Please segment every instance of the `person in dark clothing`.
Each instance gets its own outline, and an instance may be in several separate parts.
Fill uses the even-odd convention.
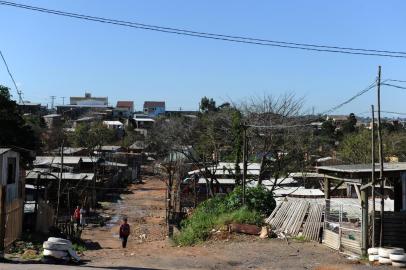
[[[123,222],[120,227],[119,236],[122,242],[122,247],[125,248],[126,248],[128,238],[130,234],[130,226],[127,222],[127,217],[123,218]]]

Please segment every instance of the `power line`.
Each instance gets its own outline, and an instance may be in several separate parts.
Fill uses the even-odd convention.
[[[387,79],[382,82],[392,81],[390,82],[395,82],[406,83],[406,81],[404,80],[391,79]]]
[[[299,124],[295,125],[244,125],[247,127],[257,128],[270,129],[283,129],[294,128],[301,127],[314,126],[311,124]]]
[[[385,111],[381,110],[381,112],[391,114],[402,115],[406,115],[406,113],[398,112],[389,111]]]
[[[0,4],[39,12],[51,14],[79,19],[104,23],[141,29],[166,33],[189,36],[210,39],[241,43],[256,45],[268,46],[285,48],[312,51],[336,53],[358,55],[375,56],[401,58],[406,58],[406,52],[400,52],[384,50],[353,48],[333,46],[298,43],[254,38],[228,35],[210,33],[187,30],[167,27],[158,26],[126,21],[105,18],[85,15],[49,9],[15,3],[7,1],[0,1]]]
[[[339,104],[330,109],[323,112],[322,115],[327,114],[328,114],[337,110],[347,104],[351,102],[360,96],[366,93],[372,89],[376,86],[376,82],[374,82],[365,89],[359,92],[355,95],[350,98],[342,103]]]
[[[384,83],[383,83],[380,85],[388,86],[400,89],[402,89],[406,90],[406,87],[396,85]]]
[[[0,49],[0,54],[1,56],[7,71],[16,89],[17,93],[19,97],[19,103],[22,103],[24,106],[24,102],[22,97],[22,93],[19,89],[16,83],[7,63],[3,54],[1,50]]]

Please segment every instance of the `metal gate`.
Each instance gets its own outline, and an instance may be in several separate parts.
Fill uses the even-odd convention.
[[[326,200],[325,217],[323,229],[323,243],[328,246],[334,249],[349,253],[361,254],[362,234],[361,236],[362,213],[361,205],[353,204],[347,204],[343,203],[338,199],[332,199],[330,200]]]

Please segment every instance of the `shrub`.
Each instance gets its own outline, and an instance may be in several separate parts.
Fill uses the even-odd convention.
[[[246,205],[250,210],[254,210],[264,215],[268,215],[272,212],[276,205],[272,192],[268,190],[262,186],[256,186],[258,187],[246,188]],[[242,206],[242,199],[243,191],[241,187],[236,187],[233,192],[232,192],[226,197],[228,207],[236,209]]]
[[[198,206],[190,217],[181,223],[181,230],[179,234],[174,237],[174,242],[179,245],[192,245],[206,240],[212,229],[218,229],[225,225],[232,223],[240,223],[262,225],[264,215],[268,215],[275,208],[275,201],[272,196],[272,193],[262,187],[248,188],[246,191],[246,205],[242,206],[242,189],[238,186],[235,190],[225,197],[217,196],[203,202]]]

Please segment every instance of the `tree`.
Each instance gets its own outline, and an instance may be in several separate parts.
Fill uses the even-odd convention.
[[[217,110],[216,103],[213,99],[213,98],[208,99],[206,96],[202,98],[200,104],[200,111],[203,112],[213,112]]]
[[[276,188],[278,184],[282,183],[290,172],[303,169],[305,159],[305,155],[308,151],[307,146],[309,142],[305,142],[311,131],[303,127],[294,128],[294,126],[306,123],[306,119],[300,117],[301,112],[303,105],[303,100],[295,97],[293,94],[286,94],[278,97],[268,96],[252,98],[250,102],[242,105],[242,109],[248,124],[252,126],[249,130],[249,137],[252,154],[260,160],[260,170],[258,178],[258,185],[262,185],[262,180],[269,175],[275,179],[272,190]],[[293,128],[283,128],[287,126],[293,126]]]
[[[90,150],[98,149],[102,146],[114,142],[115,136],[115,132],[105,126],[100,122],[93,124],[81,124],[76,127],[74,132],[71,138],[71,140],[75,146],[80,147],[84,147]]]
[[[346,135],[343,140],[340,144],[338,152],[339,157],[346,163],[352,164],[367,163],[371,163],[371,131],[364,129],[356,133],[351,133]]]
[[[27,124],[18,109],[17,105],[15,101],[11,100],[10,89],[0,84],[0,145],[10,147],[18,147],[35,151],[39,151],[41,144],[40,140],[39,135],[35,133],[31,126]],[[23,153],[23,158],[24,162],[32,162],[32,157],[27,153]]]
[[[356,117],[354,113],[350,113],[350,114],[347,119],[342,125],[342,131],[344,134],[349,133],[355,132],[356,131],[356,127],[357,121]]]

